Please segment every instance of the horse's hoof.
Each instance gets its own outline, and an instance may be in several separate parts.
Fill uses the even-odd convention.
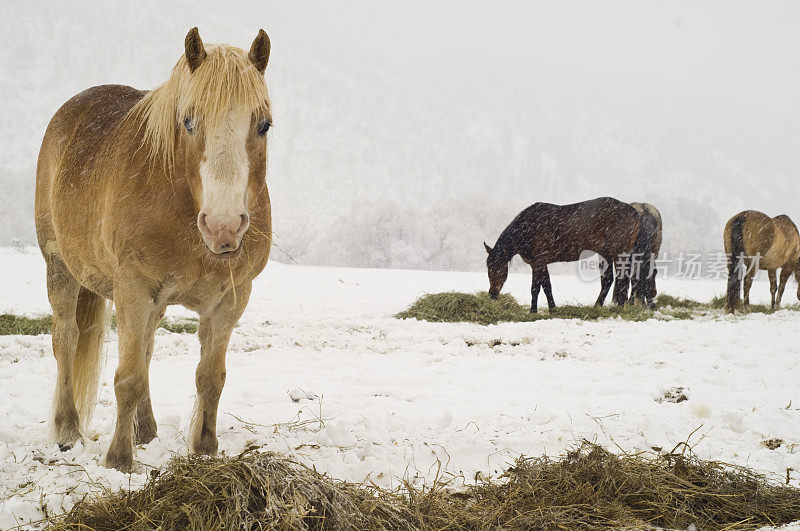
[[[154,440],[157,436],[157,431],[148,431],[146,432],[138,432],[135,437],[135,444],[140,445],[144,445],[149,443]]]
[[[128,473],[132,471],[133,467],[133,447],[123,448],[125,447],[117,448],[116,449],[112,441],[112,445],[109,449],[103,461],[104,466],[118,470],[124,473]]]
[[[135,426],[134,433],[134,444],[147,444],[157,437],[157,426],[155,420],[151,417],[147,420],[139,420]]]
[[[208,455],[212,456],[217,454],[218,448],[218,441],[217,437],[209,432],[205,432],[204,434],[198,437],[190,445],[190,453],[197,455]]]
[[[64,452],[68,451],[72,449],[74,445],[74,443],[58,443],[59,451]]]

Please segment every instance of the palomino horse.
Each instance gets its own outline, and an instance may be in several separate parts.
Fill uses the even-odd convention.
[[[658,255],[662,242],[662,219],[659,211],[652,204],[635,202],[630,204],[636,209],[640,222],[640,230],[636,240],[641,240],[634,244],[634,247],[643,247],[642,241],[646,240],[651,242],[651,253],[654,257]],[[628,299],[628,293],[631,286],[632,273],[640,267],[641,258],[633,253],[626,260],[622,269],[616,277],[613,292],[613,301],[618,304],[624,304]],[[655,298],[657,294],[656,283],[656,268],[651,266],[652,271],[638,271],[646,276],[644,299],[648,307],[653,307]],[[631,292],[630,301],[641,300],[637,295],[637,284],[634,282]]]
[[[531,312],[536,313],[539,291],[543,287],[550,309],[555,308],[547,265],[556,262],[567,262],[579,260],[583,251],[593,251],[602,257],[606,263],[601,279],[601,290],[595,305],[602,306],[614,279],[613,264],[619,265],[619,260],[633,249],[641,253],[649,268],[651,242],[641,242],[641,249],[634,247],[639,231],[639,216],[631,205],[609,197],[603,197],[583,202],[564,206],[545,203],[536,203],[522,211],[501,234],[493,248],[483,243],[488,254],[487,265],[490,284],[489,293],[492,298],[497,298],[507,277],[509,261],[517,254],[532,267]]]
[[[746,312],[749,308],[749,294],[753,279],[758,269],[766,270],[770,281],[771,303],[772,310],[778,308],[788,279],[793,272],[799,285],[797,295],[800,300],[800,237],[797,227],[786,214],[772,218],[758,211],[747,210],[733,216],[727,223],[724,230],[724,245],[728,260],[729,277],[727,286],[726,309],[728,313],[733,313],[739,306],[740,286],[744,277],[744,308]],[[781,269],[779,286],[776,277],[777,268]]]
[[[218,403],[225,379],[225,355],[231,332],[247,305],[252,281],[266,265],[271,243],[270,203],[266,183],[266,134],[271,124],[271,106],[264,77],[271,44],[264,30],[259,31],[249,52],[226,45],[204,45],[195,27],[185,38],[185,51],[166,82],[149,93],[120,85],[95,86],[73,97],[57,111],[46,130],[38,160],[35,210],[38,240],[47,266],[47,289],[53,312],[53,349],[58,368],[53,425],[58,444],[66,448],[79,439],[95,403],[102,341],[111,299],[116,307],[119,339],[119,363],[114,379],[117,408],[116,428],[104,464],[125,471],[132,470],[134,443],[147,443],[157,436],[151,403],[148,370],[154,347],[154,333],[168,305],[179,304],[198,313],[201,356],[196,373],[197,399],[188,445],[194,454],[214,454],[217,449],[216,422]]]

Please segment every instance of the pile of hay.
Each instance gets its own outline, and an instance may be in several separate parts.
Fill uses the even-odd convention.
[[[487,325],[502,322],[524,322],[548,319],[573,319],[592,320],[617,317],[632,321],[641,321],[652,318],[690,318],[683,307],[656,316],[652,310],[638,306],[625,306],[607,305],[603,307],[570,305],[560,306],[549,312],[546,307],[539,309],[539,313],[531,314],[528,306],[522,306],[510,294],[502,294],[496,299],[491,299],[486,291],[472,294],[453,292],[429,294],[421,297],[403,312],[398,313],[395,317],[401,319],[413,318],[433,322],[469,322]]]
[[[501,294],[498,299],[492,300],[485,291],[472,294],[454,292],[428,294],[421,297],[406,310],[397,314],[395,318],[406,319],[411,318],[433,322],[470,322],[483,325],[496,324],[500,322],[526,322],[547,319],[570,319],[593,320],[608,318],[619,318],[630,321],[643,321],[648,319],[667,320],[684,320],[710,314],[721,314],[726,300],[722,297],[716,297],[709,302],[703,302],[660,294],[655,300],[656,311],[636,305],[617,306],[609,303],[602,307],[573,305],[560,306],[551,311],[544,307],[536,314],[529,313],[529,307],[520,305],[511,295]],[[761,305],[750,305],[750,313],[771,313],[769,306]],[[800,304],[783,305],[784,310],[800,311]]]
[[[395,316],[400,319],[414,318],[434,322],[471,322],[485,325],[511,321],[530,321],[537,316],[530,313],[528,309],[518,304],[514,297],[508,294],[502,294],[496,299],[491,299],[486,291],[472,294],[454,292],[427,294],[418,299],[406,310]]]
[[[118,493],[78,503],[69,514],[50,522],[50,529],[250,529],[319,530],[438,529],[467,530],[490,529],[605,529],[661,527],[684,529],[691,524],[703,529],[751,529],[767,525],[780,525],[800,520],[800,490],[773,483],[748,470],[699,460],[683,455],[616,455],[585,441],[580,447],[557,460],[520,458],[498,481],[487,480],[458,491],[441,484],[420,490],[407,485],[403,489],[392,491],[333,480],[302,465],[270,453],[248,452],[234,458],[176,458],[139,491]]]

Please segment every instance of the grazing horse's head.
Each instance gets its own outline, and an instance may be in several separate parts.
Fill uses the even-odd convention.
[[[509,261],[503,254],[497,251],[497,246],[493,249],[484,242],[484,246],[487,253],[487,268],[490,285],[489,290],[490,298],[495,299],[497,298],[507,278]]]
[[[148,94],[132,111],[142,116],[145,140],[151,146],[151,154],[160,154],[167,172],[172,179],[186,179],[192,198],[197,229],[211,256],[225,258],[234,257],[250,224],[250,215],[253,209],[266,203],[266,159],[267,133],[272,123],[271,107],[264,75],[270,52],[270,40],[261,29],[248,52],[228,45],[203,45],[197,28],[193,28],[186,36],[185,51],[166,82]]]

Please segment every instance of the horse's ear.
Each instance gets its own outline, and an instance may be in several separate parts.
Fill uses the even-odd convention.
[[[207,56],[204,46],[199,34],[198,28],[194,26],[188,33],[185,39],[185,53],[190,72],[194,72],[200,65]]]
[[[260,29],[258,34],[252,44],[248,57],[260,73],[264,73],[269,59],[271,44],[268,36],[264,30]]]
[[[491,254],[492,248],[485,243],[487,242],[483,242],[485,249],[488,255],[490,252]]]

